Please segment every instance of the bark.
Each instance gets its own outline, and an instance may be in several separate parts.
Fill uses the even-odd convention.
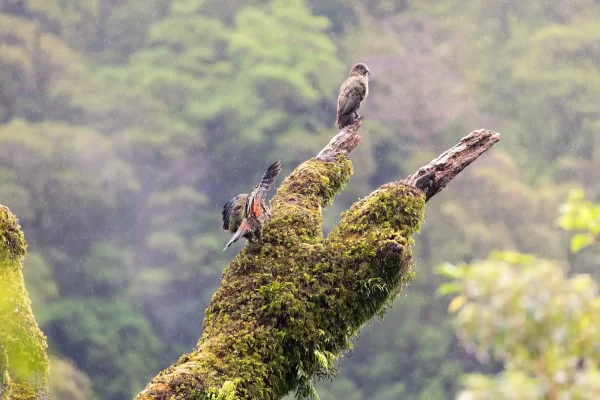
[[[272,216],[264,227],[262,243],[248,243],[224,271],[221,285],[212,298],[206,311],[202,334],[195,349],[154,378],[138,396],[137,400],[208,399],[280,399],[294,389],[301,395],[310,394],[313,376],[330,373],[334,357],[350,347],[350,340],[367,321],[383,311],[413,275],[411,257],[412,234],[419,230],[423,219],[425,202],[445,187],[451,179],[499,140],[499,135],[489,131],[474,131],[455,146],[405,180],[384,185],[346,211],[337,227],[324,239],[322,232],[322,211],[344,187],[352,173],[352,165],[347,156],[359,143],[360,120],[354,125],[343,129],[316,157],[301,164],[284,181],[271,202]]]
[[[48,400],[48,361],[46,353],[46,338],[40,330],[33,315],[28,294],[25,288],[22,270],[22,262],[26,254],[26,242],[17,220],[13,214],[5,206],[0,206],[0,400]]]
[[[475,160],[492,146],[499,141],[499,134],[486,130],[476,130],[464,138],[456,145],[443,153],[437,158],[433,160],[427,165],[421,168],[414,174],[403,180],[406,184],[422,190],[426,196],[426,200],[428,200],[444,188],[448,183],[451,180],[467,166]]]

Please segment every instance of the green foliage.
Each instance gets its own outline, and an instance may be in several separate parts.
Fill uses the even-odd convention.
[[[51,398],[66,400],[86,400],[91,398],[92,390],[92,386],[90,378],[84,373],[73,365],[71,361],[52,356],[50,358],[50,377],[49,382]]]
[[[137,52],[126,67],[101,69],[105,75],[128,87],[135,87],[152,94],[184,125],[199,132],[193,136],[202,143],[204,160],[211,165],[218,165],[227,159],[227,169],[221,179],[223,184],[210,192],[211,200],[220,202],[241,190],[241,183],[256,179],[247,165],[262,165],[263,155],[277,148],[281,156],[293,157],[297,162],[305,160],[290,150],[290,141],[295,141],[299,134],[306,135],[302,144],[316,140],[324,127],[333,124],[331,114],[314,113],[325,101],[329,102],[343,68],[336,54],[336,45],[325,34],[330,23],[326,18],[313,16],[303,0],[269,2],[263,7],[244,6],[235,12],[231,21],[214,18],[205,8],[211,8],[210,2],[177,0],[172,3],[169,16],[153,26],[149,35],[149,46]]]
[[[572,190],[566,203],[561,206],[560,211],[561,215],[557,222],[560,227],[568,231],[572,231],[577,232],[571,237],[570,247],[572,253],[576,253],[588,246],[594,244],[600,234],[600,204],[596,204],[588,201],[584,201],[584,194],[583,190]]]
[[[555,398],[566,396],[573,398],[596,398],[600,393],[600,374],[597,368],[600,357],[596,344],[600,339],[600,331],[595,323],[600,317],[600,298],[597,285],[588,274],[581,274],[568,278],[557,263],[515,253],[493,253],[488,260],[455,267],[452,280],[457,286],[456,295],[450,303],[449,312],[456,313],[455,322],[456,333],[467,351],[473,353],[484,363],[491,357],[504,363],[504,372],[495,376],[467,375],[464,380],[465,389],[457,398],[489,398],[496,399],[513,398],[514,393],[521,393],[524,398],[536,399]]]
[[[296,399],[307,399],[320,400],[315,383],[314,371],[306,371],[303,369],[299,369],[297,375],[298,386],[294,395]],[[334,366],[334,364],[337,358],[334,354],[328,351],[324,351],[314,350],[316,375],[321,378],[328,377],[333,377],[337,372]]]
[[[90,375],[94,376],[93,385],[95,392],[105,394],[107,398],[131,398],[146,385],[146,376],[157,368],[157,360],[146,355],[157,353],[159,343],[150,326],[140,311],[121,299],[106,300],[90,297],[85,299],[73,300],[59,300],[48,307],[47,314],[41,322],[49,338],[54,344],[54,350],[64,354],[73,354],[72,359],[76,365],[84,366]]]
[[[599,3],[589,0],[563,5],[558,2],[541,3],[537,2],[524,3],[515,1],[491,2],[483,0],[469,3],[468,8],[456,0],[439,0],[431,4],[418,6],[419,10],[427,9],[443,15],[449,26],[463,20],[477,21],[464,30],[473,44],[461,54],[470,80],[479,88],[483,109],[500,117],[505,129],[515,133],[507,138],[523,172],[529,181],[536,184],[548,178],[559,181],[579,179],[589,183],[597,164],[596,156],[598,145],[595,133],[599,119],[594,111],[597,107],[600,77],[596,68],[598,53],[595,45],[599,32],[593,28],[600,13]],[[491,55],[486,62],[473,64],[482,54]]]
[[[150,36],[152,48],[139,52],[133,59],[128,78],[156,93],[175,112],[191,123],[219,124],[212,129],[221,129],[225,132],[236,131],[237,138],[258,143],[272,130],[290,129],[290,124],[283,121],[285,112],[299,112],[315,105],[319,99],[333,89],[332,78],[339,75],[341,64],[331,55],[335,50],[333,43],[322,33],[328,26],[328,19],[312,17],[302,0],[296,0],[292,3],[274,1],[263,10],[251,7],[242,8],[236,15],[231,28],[225,26],[222,21],[202,14],[202,4],[187,0],[173,1],[170,17],[153,27]],[[209,92],[211,101],[199,103],[191,99],[204,98]],[[310,59],[302,56],[310,51]],[[199,35],[203,41],[196,40]]]
[[[219,389],[217,394],[210,394],[209,392],[208,398],[211,400],[236,400],[236,391],[237,381],[231,381],[229,380],[224,382],[222,387]]]

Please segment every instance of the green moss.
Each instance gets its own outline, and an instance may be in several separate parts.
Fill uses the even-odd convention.
[[[272,203],[273,207],[287,203],[300,204],[311,208],[318,204],[323,207],[331,203],[336,195],[344,188],[353,172],[352,165],[346,156],[341,155],[336,158],[334,162],[324,162],[315,158],[307,161],[302,164],[289,176],[284,181],[278,191]]]
[[[324,240],[321,232],[322,210],[346,184],[352,172],[351,163],[343,156],[330,163],[313,159],[302,164],[283,183],[271,204],[273,217],[265,224],[262,243],[249,243],[224,271],[221,286],[213,296],[206,312],[203,333],[195,350],[156,378],[141,399],[167,398],[151,392],[160,386],[167,393],[199,393],[217,395],[228,381],[237,382],[234,399],[279,399],[295,388],[302,395],[310,395],[312,376],[333,373],[329,360],[349,347],[351,338],[364,323],[383,310],[412,276],[410,235],[420,229],[425,201],[422,193],[398,183],[386,185],[344,212],[340,225]]]
[[[225,381],[222,386],[217,393],[211,393],[209,390],[209,396],[208,396],[210,400],[236,400],[236,387],[239,380],[235,381]]]
[[[22,271],[22,261],[26,254],[26,243],[16,217],[4,206],[0,206],[0,350],[4,355],[0,369],[12,382],[10,398],[16,400],[35,399],[42,394],[47,393],[48,360],[46,354],[46,339],[38,327],[33,316],[29,299],[24,283]]]
[[[21,230],[16,217],[11,213],[7,207],[0,205],[0,259],[5,260],[20,260],[24,258],[26,254],[27,245],[23,234]],[[17,264],[6,263],[5,266],[12,266]]]
[[[8,358],[3,348],[0,348],[0,400],[10,400],[10,395],[11,397],[13,391],[10,376],[8,369]]]

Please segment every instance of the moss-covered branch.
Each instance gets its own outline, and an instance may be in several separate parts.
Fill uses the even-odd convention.
[[[22,262],[26,254],[26,243],[16,217],[5,206],[0,206],[0,400],[37,400],[48,399],[48,387],[47,383],[48,367],[48,360],[46,354],[46,338],[40,330],[33,316],[22,273]]]
[[[202,335],[195,349],[151,381],[137,399],[279,399],[294,389],[306,395],[311,391],[311,378],[316,374],[327,373],[333,358],[348,347],[350,339],[364,323],[383,310],[412,276],[411,235],[419,229],[423,219],[425,201],[440,190],[456,174],[497,141],[497,134],[485,135],[475,132],[448,153],[451,162],[435,161],[404,181],[387,184],[354,205],[344,214],[339,224],[325,240],[322,234],[322,210],[342,189],[352,175],[352,166],[346,155],[360,142],[357,133],[360,122],[338,134],[316,158],[304,162],[284,181],[271,203],[273,216],[265,225],[262,242],[248,244],[226,269],[220,287],[214,295],[206,312]]]

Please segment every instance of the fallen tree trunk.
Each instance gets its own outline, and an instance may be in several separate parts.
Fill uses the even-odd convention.
[[[46,338],[40,330],[34,318],[25,286],[22,271],[22,262],[26,254],[26,242],[17,220],[13,214],[4,206],[0,206],[0,400],[48,400],[48,361],[46,353]]]
[[[499,140],[499,135],[490,131],[474,131],[455,146],[405,180],[384,185],[346,211],[337,227],[324,239],[322,232],[322,211],[344,187],[352,173],[352,165],[347,156],[359,143],[360,119],[355,125],[345,128],[314,158],[303,163],[284,181],[271,202],[273,216],[265,225],[262,242],[248,244],[224,271],[221,285],[212,298],[206,311],[202,335],[195,349],[153,379],[138,396],[137,400],[206,399],[279,399],[292,390],[308,396],[315,375],[328,373],[334,357],[349,347],[350,338],[370,319],[385,308],[412,277],[411,246],[413,242],[411,235],[419,230],[423,219],[425,202],[445,187],[451,179]]]

